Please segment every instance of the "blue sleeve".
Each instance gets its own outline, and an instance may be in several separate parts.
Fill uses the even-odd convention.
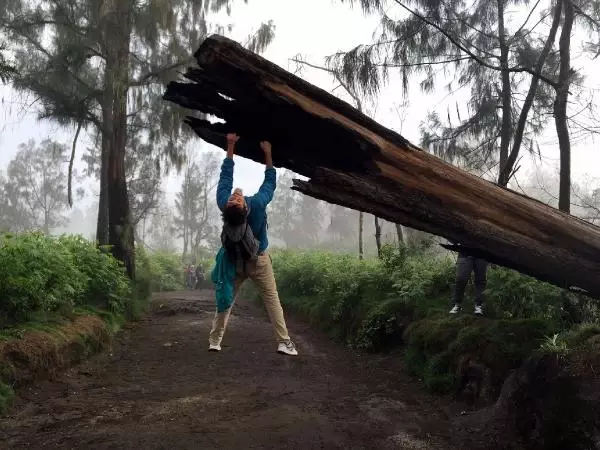
[[[265,171],[265,177],[263,182],[258,192],[252,197],[252,201],[254,205],[261,208],[265,208],[271,201],[273,197],[276,186],[276,172],[275,168],[267,168]]]
[[[226,157],[222,164],[221,171],[216,193],[216,198],[218,207],[221,211],[224,209],[231,194],[233,186],[233,181],[234,161]]]

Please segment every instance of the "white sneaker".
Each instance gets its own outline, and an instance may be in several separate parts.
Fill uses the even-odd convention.
[[[483,315],[483,311],[482,306],[476,305],[474,309],[474,314],[482,316]]]
[[[294,343],[290,340],[286,341],[288,342],[283,342],[279,343],[277,352],[283,354],[295,356],[299,354]]]
[[[449,311],[449,314],[451,314],[455,315],[461,312],[461,306],[457,304],[455,304],[453,308]]]
[[[209,349],[209,351],[214,352],[220,352],[221,350],[221,346],[219,344],[215,345],[210,344]]]

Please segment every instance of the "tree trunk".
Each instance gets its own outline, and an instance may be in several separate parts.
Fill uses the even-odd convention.
[[[560,152],[560,176],[559,199],[559,210],[570,213],[571,175],[571,155],[570,140],[567,119],[567,107],[571,73],[570,64],[570,50],[571,34],[574,18],[574,9],[571,0],[562,0],[564,8],[564,17],[559,44],[560,65],[559,74],[554,105],[554,116]]]
[[[274,154],[274,163],[307,177],[308,181],[294,180],[294,189],[319,199],[373,214],[381,218],[461,243],[467,253],[482,257],[493,263],[510,267],[562,287],[577,287],[600,298],[600,229],[542,203],[491,183],[453,166],[413,145],[403,137],[370,119],[343,101],[287,72],[226,38],[214,36],[205,41],[196,55],[202,70],[192,69],[186,75],[190,80],[203,83],[171,83],[164,97],[183,106],[215,115],[226,122],[215,123],[190,117],[185,121],[207,142],[226,148],[226,132],[235,130],[241,137],[236,148],[238,155],[258,161],[264,159],[258,141],[269,138],[277,150]],[[321,138],[315,142],[313,137],[316,130]]]
[[[498,184],[505,187],[509,180],[504,175],[507,164],[509,150],[512,134],[512,105],[511,82],[509,68],[509,48],[506,41],[506,35],[504,21],[504,17],[505,13],[504,8],[504,0],[497,0],[498,23],[499,29],[500,62],[501,72],[502,91],[501,95],[502,99],[502,121],[500,139],[500,152],[498,178]]]
[[[395,224],[396,228],[398,243],[398,247],[401,248],[401,247],[406,245],[405,240],[405,238],[402,225],[400,224]]]
[[[374,220],[375,226],[375,237],[377,249],[378,258],[381,258],[381,226],[379,220],[379,219],[376,215]]]
[[[359,213],[359,234],[358,238],[359,250],[359,259],[363,261],[364,255],[363,237],[364,227],[364,214],[361,210]]]
[[[183,250],[182,257],[183,261],[185,261],[188,253],[189,235],[188,226],[189,220],[187,211],[188,211],[187,205],[186,207],[184,217],[183,232],[182,230],[183,240]]]
[[[187,256],[188,250],[188,244],[187,233],[185,229],[184,228],[183,241],[183,249],[182,258],[185,262]]]
[[[145,244],[146,242],[146,225],[147,215],[144,215],[143,219],[142,220],[141,240],[142,244]]]
[[[501,185],[506,186],[510,178],[519,153],[523,138],[529,112],[533,104],[534,100],[539,84],[539,78],[532,77],[529,89],[523,104],[519,117],[513,140],[513,145],[507,161],[503,169],[499,180]],[[542,73],[548,55],[554,43],[560,22],[562,6],[562,1],[558,0],[556,3],[551,27],[547,39],[534,67],[535,73]]]
[[[131,279],[135,279],[134,236],[134,232],[131,220],[127,190],[125,167],[125,152],[127,141],[127,89],[129,82],[129,52],[131,28],[131,6],[129,2],[119,1],[116,7],[116,13],[112,22],[113,26],[113,32],[109,37],[109,50],[114,62],[112,94],[112,113],[113,125],[111,130],[110,149],[108,160],[108,198],[109,242],[113,256],[124,263],[128,274]]]
[[[96,238],[98,245],[108,245],[109,241],[108,210],[108,176],[110,148],[112,129],[112,99],[110,95],[112,91],[112,76],[108,74],[109,65],[107,63],[105,78],[105,92],[109,92],[103,106],[103,122],[105,129],[102,133],[102,141],[100,169],[100,186]]]
[[[49,222],[50,222],[49,217],[49,212],[50,211],[46,210],[44,212],[44,218],[43,231],[46,236],[48,236],[50,235],[50,231]]]
[[[103,246],[109,244],[108,188],[109,180],[109,160],[112,140],[113,124],[113,105],[114,73],[116,63],[112,46],[112,38],[114,31],[114,18],[116,6],[115,1],[105,1],[102,5],[100,23],[100,27],[103,37],[103,52],[106,56],[105,63],[103,92],[102,99],[102,117],[101,142],[100,183],[96,238],[97,244]]]

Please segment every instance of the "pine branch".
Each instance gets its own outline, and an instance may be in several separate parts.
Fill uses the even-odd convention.
[[[21,19],[20,21],[17,19],[10,24],[8,23],[3,23],[2,27],[17,34],[18,35],[23,37],[27,36],[26,29],[35,28],[48,25],[52,25],[58,27],[64,27],[78,34],[81,38],[79,44],[93,55],[101,58],[106,59],[101,51],[83,43],[88,38],[87,31],[71,22],[63,22],[54,20],[44,19],[29,21]]]
[[[525,20],[522,24],[513,35],[513,38],[516,38],[524,28],[530,19],[534,11],[535,11],[541,0],[537,0],[536,4],[530,10],[528,15]]]
[[[576,13],[580,15],[586,19],[591,24],[592,28],[600,29],[600,22],[583,11],[579,6],[574,3],[573,2],[573,7]]]
[[[481,65],[492,70],[499,71],[504,70],[499,66],[493,65],[484,60],[460,43],[458,39],[445,30],[440,26],[431,20],[405,5],[401,0],[393,0],[399,5],[408,12],[421,20],[428,25],[434,28],[440,32],[454,45],[461,51]],[[555,88],[559,85],[556,82],[539,73],[529,68],[523,67],[512,67],[507,70],[512,73],[528,73],[535,77],[540,79]]]
[[[148,81],[154,78],[158,77],[164,73],[190,64],[193,60],[193,58],[190,58],[168,65],[160,67],[147,73],[135,80],[129,83],[127,87],[137,87],[145,85]]]
[[[31,44],[31,45],[46,56],[51,60],[53,56],[43,45],[28,35],[26,34],[19,35]],[[91,86],[69,70],[68,69],[68,74],[76,81],[87,89],[96,96],[102,95],[102,91],[98,90]]]
[[[460,16],[455,14],[456,20],[465,25],[472,30],[492,40],[497,40],[498,36],[486,32],[476,27]],[[542,0],[537,0],[540,1]]]
[[[415,63],[399,64],[390,63],[374,64],[379,67],[394,68],[411,67],[426,66],[426,65],[430,66],[442,64],[447,64],[473,59],[469,56],[463,56],[465,57],[449,58],[451,59],[428,61],[424,61]]]
[[[15,68],[5,63],[0,60],[0,82],[4,83],[8,83],[11,78],[17,75],[17,72]]]
[[[292,58],[291,61],[319,70],[324,71],[332,75],[340,84],[353,99],[355,102],[358,110],[362,112],[362,102],[360,98],[354,90],[350,88],[348,84],[344,82],[342,78],[338,72],[332,69],[326,67],[320,66],[310,63],[298,58]]]

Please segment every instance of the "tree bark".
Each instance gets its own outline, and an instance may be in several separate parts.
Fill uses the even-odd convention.
[[[560,175],[559,198],[559,210],[570,213],[571,177],[571,155],[570,140],[567,119],[567,107],[571,73],[570,62],[570,49],[571,35],[574,18],[574,8],[571,0],[562,0],[564,11],[564,17],[559,44],[559,51],[560,63],[559,76],[556,91],[556,96],[554,104],[554,116],[560,152]]]
[[[505,9],[504,0],[497,0],[498,23],[499,31],[500,61],[502,90],[502,119],[500,139],[500,150],[498,180],[498,184],[502,186],[507,186],[508,180],[504,175],[507,165],[509,149],[512,135],[512,102],[511,83],[509,67],[509,47],[506,41],[506,35],[504,21]]]
[[[381,226],[379,220],[379,219],[376,215],[374,220],[375,228],[375,237],[377,249],[378,258],[381,258],[381,245],[382,247],[381,240]]]
[[[113,9],[116,13],[111,21],[111,33],[108,37],[109,57],[113,63],[112,78],[112,128],[105,127],[110,134],[110,149],[108,157],[108,186],[107,190],[108,226],[109,231],[108,238],[112,253],[115,258],[123,262],[130,278],[135,280],[135,268],[134,247],[135,243],[128,198],[125,167],[125,152],[127,141],[127,87],[129,83],[129,52],[131,29],[131,2],[120,0]]]
[[[103,92],[102,99],[102,118],[100,174],[99,204],[98,209],[96,238],[97,244],[103,246],[109,244],[109,221],[108,206],[109,160],[111,147],[113,127],[113,98],[115,61],[112,38],[114,31],[114,18],[116,5],[114,0],[103,2],[100,22],[100,26],[103,36],[103,52],[106,56],[105,63]]]
[[[401,247],[406,245],[404,232],[403,229],[402,225],[397,223],[396,225],[395,223],[396,228],[398,243],[398,247],[401,248]]]
[[[358,239],[359,249],[359,259],[363,261],[364,255],[363,237],[364,229],[364,214],[361,210],[359,213],[359,235]]]
[[[370,119],[343,101],[287,72],[226,38],[214,36],[205,41],[196,55],[201,68],[191,69],[186,75],[193,83],[171,83],[164,97],[186,107],[213,114],[226,122],[214,123],[190,117],[186,121],[198,135],[208,142],[226,148],[226,132],[235,131],[241,136],[236,148],[238,155],[260,162],[263,157],[258,141],[269,138],[274,147],[274,164],[308,177],[308,181],[294,180],[294,189],[316,198],[369,213],[386,220],[437,235],[462,244],[468,253],[482,257],[493,263],[510,267],[562,287],[576,287],[600,298],[600,229],[542,203],[477,177],[453,166],[413,145],[403,137]]]
[[[110,95],[112,91],[112,75],[105,74],[105,92],[110,94],[105,96],[105,101],[103,105],[103,123],[105,128],[102,132],[102,141],[100,169],[100,186],[96,238],[98,245],[108,245],[109,241],[108,199],[108,185],[109,181],[108,174],[109,165],[110,145],[112,130],[112,99]],[[106,70],[108,74],[109,65],[107,62]]]

